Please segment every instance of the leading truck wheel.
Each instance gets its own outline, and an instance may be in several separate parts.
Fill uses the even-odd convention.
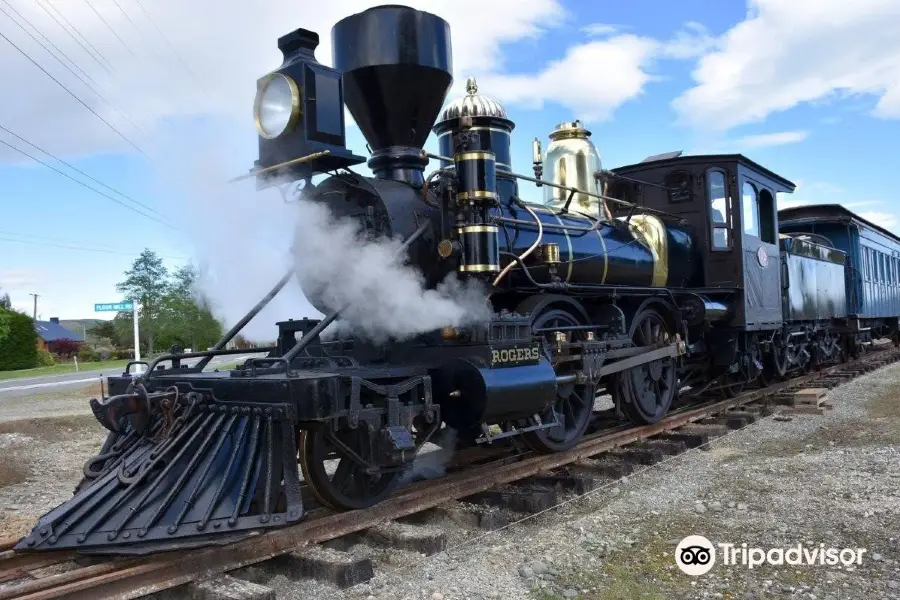
[[[327,426],[301,431],[298,441],[299,451],[299,460],[304,479],[315,498],[325,505],[338,510],[352,510],[370,507],[386,499],[398,484],[402,476],[402,471],[380,472],[374,465],[364,466],[359,461],[372,462],[377,442],[377,432],[371,432],[364,423],[355,429],[344,428],[334,432]]]
[[[674,359],[670,357],[657,360],[625,370],[616,376],[616,396],[618,407],[626,418],[637,424],[650,424],[658,422],[670,408],[676,392],[676,372]],[[672,339],[672,334],[661,313],[651,309],[646,309],[635,316],[631,327],[632,340],[636,346],[646,346],[665,342]]]
[[[593,386],[569,383],[558,385],[557,396],[552,406],[541,415],[542,423],[557,422],[556,426],[523,434],[523,439],[529,447],[538,452],[549,453],[563,451],[572,447],[580,440],[588,426],[592,415],[594,395]],[[565,328],[583,325],[575,316],[564,310],[551,308],[539,314],[532,323],[533,330],[549,330],[539,332],[543,342],[544,351],[554,364],[557,356],[553,327],[568,334],[570,341],[581,339],[582,334]],[[566,374],[560,368],[565,368],[566,362],[553,366],[559,375]]]

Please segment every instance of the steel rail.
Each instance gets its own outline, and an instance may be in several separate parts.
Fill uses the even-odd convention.
[[[406,487],[387,500],[368,509],[336,513],[323,510],[319,516],[296,525],[259,534],[227,546],[162,553],[144,557],[119,559],[27,582],[17,587],[0,591],[0,600],[48,600],[57,598],[125,600],[159,592],[206,577],[258,563],[307,546],[341,537],[376,525],[386,520],[398,518],[532,476],[660,434],[842,371],[861,375],[868,370],[853,369],[871,362],[889,363],[900,359],[900,350],[888,349],[763,388],[746,392],[734,398],[676,410],[656,424],[637,427],[616,427],[588,436],[573,449],[555,454],[543,455],[528,454],[504,457],[439,478]]]

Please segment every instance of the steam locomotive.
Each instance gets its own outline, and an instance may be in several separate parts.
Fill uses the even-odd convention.
[[[791,319],[787,277],[821,268],[832,279],[823,288],[798,275],[789,288],[840,304],[845,254],[802,232],[779,240],[775,195],[795,189],[792,183],[740,155],[682,156],[676,152],[610,171],[603,169],[589,133],[578,120],[557,126],[545,153],[535,139],[532,177],[513,171],[510,148],[514,125],[503,108],[468,81],[466,95],[441,111],[452,80],[450,27],[440,16],[392,4],[341,19],[333,28],[334,69],[316,61],[317,34],[300,28],[278,40],[284,64],[258,81],[254,114],[259,136],[259,158],[251,173],[260,188],[300,183],[306,200],[326,204],[336,216],[359,223],[361,239],[401,239],[403,256],[431,287],[450,277],[482,281],[489,291],[490,317],[469,326],[450,326],[388,343],[321,336],[346,308],[314,295],[326,317],[278,322],[277,344],[229,372],[202,372],[212,356],[228,354],[227,344],[295,274],[289,272],[210,352],[172,353],[153,361],[144,372],[108,378],[110,396],[90,404],[109,436],[98,454],[85,465],[84,478],[72,499],[46,514],[17,550],[75,549],[97,553],[137,553],[226,542],[265,528],[292,524],[304,517],[304,489],[323,505],[344,511],[375,505],[391,493],[420,449],[447,426],[465,443],[482,444],[512,438],[543,454],[572,448],[588,428],[597,395],[609,394],[621,416],[637,424],[655,423],[678,401],[710,393],[730,395],[760,379],[776,379],[856,351],[872,332],[850,315],[807,313]],[[345,147],[344,104],[348,107],[372,151],[368,161]],[[542,186],[545,202],[535,205],[519,198],[519,183]],[[880,321],[879,333],[897,336],[897,318]],[[439,154],[422,150],[431,131],[438,136]],[[375,177],[363,177],[351,169],[365,161]],[[194,367],[181,364],[187,358],[202,358]]]

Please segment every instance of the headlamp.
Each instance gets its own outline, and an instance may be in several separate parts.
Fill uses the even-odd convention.
[[[259,135],[267,139],[276,138],[294,127],[301,113],[299,88],[294,80],[287,76],[280,73],[273,73],[262,80],[258,88],[254,106],[254,119]]]

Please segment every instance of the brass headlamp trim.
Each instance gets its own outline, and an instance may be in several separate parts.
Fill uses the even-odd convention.
[[[279,72],[273,72],[268,75],[260,82],[254,102],[254,106],[253,110],[255,126],[259,135],[266,139],[275,139],[287,132],[293,130],[297,123],[302,112],[300,91],[298,85],[291,77]],[[265,90],[272,81],[281,77],[287,82],[291,96],[291,113],[288,121],[285,127],[275,135],[271,135],[265,132],[260,119],[260,109]]]

